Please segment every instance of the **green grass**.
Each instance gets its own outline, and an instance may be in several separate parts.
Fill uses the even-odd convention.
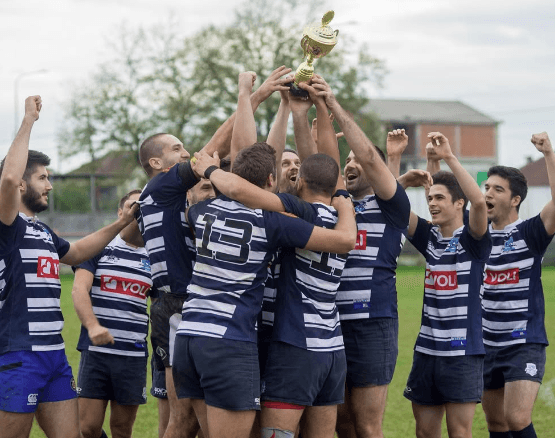
[[[401,396],[411,367],[414,342],[419,329],[422,303],[424,268],[404,267],[397,270],[399,313],[399,355],[395,375],[390,387],[384,422],[384,436],[391,438],[402,438],[414,436],[414,422],[410,402]],[[543,384],[534,408],[533,420],[538,436],[543,437],[555,436],[555,348],[548,348],[546,370]],[[75,349],[79,334],[79,322],[72,305],[71,298],[72,276],[64,276],[62,280],[62,308],[66,323],[63,331],[68,359],[76,374],[79,361],[79,354]],[[134,429],[134,436],[138,438],[157,438],[157,400],[150,396],[147,404],[140,407]],[[554,342],[555,330],[555,267],[545,267],[542,276],[545,294],[546,312],[546,327],[549,338]],[[474,419],[473,436],[478,438],[489,437],[481,405],[478,405]],[[34,425],[31,437],[35,438],[44,437],[38,426]],[[108,420],[105,421],[105,430],[109,433]],[[443,436],[447,436],[445,425]],[[148,387],[150,391],[150,370]]]

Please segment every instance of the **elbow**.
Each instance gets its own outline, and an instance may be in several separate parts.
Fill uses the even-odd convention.
[[[353,232],[345,233],[342,240],[341,245],[341,249],[340,253],[347,253],[354,249],[356,245],[357,235],[357,231]]]
[[[1,182],[1,188],[2,192],[9,190],[18,189],[21,184],[22,180],[22,175],[16,175],[12,173],[5,171],[8,169],[5,169],[2,175]]]

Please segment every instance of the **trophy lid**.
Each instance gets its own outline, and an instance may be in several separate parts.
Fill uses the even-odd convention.
[[[303,37],[306,36],[312,40],[316,41],[322,44],[334,46],[337,42],[338,29],[334,31],[329,25],[334,17],[334,12],[335,11],[331,10],[325,13],[320,23],[314,23],[306,26],[303,32]]]

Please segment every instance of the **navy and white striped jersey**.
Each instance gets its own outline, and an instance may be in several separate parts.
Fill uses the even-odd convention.
[[[261,316],[261,323],[262,327],[271,331],[274,321],[275,309],[275,305],[277,290],[281,269],[281,252],[278,248],[278,252],[275,253],[272,261],[268,264],[268,274],[264,286],[264,293]]]
[[[452,237],[444,238],[437,227],[419,217],[415,235],[408,240],[426,257],[426,268],[421,328],[415,346],[415,351],[436,356],[478,355],[485,354],[482,338],[481,309],[481,289],[485,264],[489,256],[492,245],[489,232],[479,240],[475,240],[470,234],[466,225],[455,230]]]
[[[28,350],[35,351],[64,350],[64,344],[61,334],[64,322],[60,307],[61,287],[59,277],[59,259],[66,255],[70,247],[69,243],[55,234],[51,229],[41,222],[20,213],[9,227],[0,222],[0,354],[12,351]]]
[[[398,184],[396,193],[390,200],[385,201],[374,195],[370,195],[359,201],[354,201],[358,231],[356,248],[349,253],[337,295],[337,304],[341,320],[349,320],[386,317],[398,318],[397,309],[396,272],[397,262],[404,240],[403,232],[407,230],[410,213],[410,203],[404,189]]]
[[[501,230],[494,230],[490,225],[493,247],[486,268],[486,274],[483,286],[483,328],[484,344],[491,346],[502,346],[526,343],[548,344],[544,321],[545,317],[544,297],[541,279],[541,264],[543,256],[553,237],[547,234],[542,219],[538,215],[527,220],[519,219]]]
[[[138,219],[139,225],[151,263],[153,283],[156,289],[161,292],[185,295],[192,273],[191,252],[187,249],[188,227],[185,221],[186,192],[199,181],[194,174],[189,163],[181,163],[172,167],[166,172],[158,174],[147,183],[140,196],[140,215]]]
[[[281,277],[279,282],[276,300],[274,326],[272,340],[287,343],[311,351],[326,352],[344,349],[343,339],[336,302],[336,294],[348,254],[339,254],[318,252],[297,248],[288,248],[283,250],[281,265]],[[315,225],[327,228],[334,228],[338,219],[336,210],[332,207],[321,203],[308,203],[292,195],[280,194],[279,196],[287,212],[291,213]]]
[[[262,303],[268,264],[275,250],[281,246],[304,247],[308,241],[314,226],[296,218],[292,218],[282,214],[250,209],[239,203],[224,196],[220,196],[214,199],[201,202],[192,206],[188,211],[188,222],[195,225],[197,256],[187,298],[183,307],[182,321],[178,328],[177,335],[214,337],[244,341],[257,342],[256,326]]]
[[[118,355],[143,357],[148,354],[146,339],[148,331],[147,297],[152,286],[150,262],[145,248],[134,248],[126,244],[118,235],[102,252],[93,258],[77,266],[94,274],[94,278],[90,295],[94,313],[101,325],[109,330],[114,338],[115,343],[99,346],[92,345],[86,328],[82,325],[77,349],[81,351],[86,350]]]

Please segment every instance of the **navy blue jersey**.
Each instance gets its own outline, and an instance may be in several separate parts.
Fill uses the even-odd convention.
[[[192,273],[192,267],[191,252],[187,246],[188,231],[184,216],[187,191],[199,181],[191,170],[190,163],[181,163],[172,167],[166,172],[158,174],[147,183],[140,196],[140,210],[139,225],[151,263],[152,273],[152,279],[155,287],[162,292],[185,295]]]
[[[336,294],[347,257],[347,254],[324,253],[298,248],[289,248],[284,250],[281,264],[281,277],[277,284],[274,326],[272,339],[312,351],[334,351],[344,349],[343,341],[336,302]],[[294,214],[315,225],[327,228],[334,228],[338,219],[336,210],[332,207],[321,203],[308,203],[292,195],[280,194],[279,196],[287,212]]]
[[[220,196],[215,199],[203,201],[191,207],[188,211],[188,222],[195,226],[197,257],[191,282],[188,288],[188,295],[183,307],[182,321],[178,328],[177,335],[215,337],[253,342],[257,342],[256,328],[264,293],[264,283],[267,277],[268,264],[275,250],[281,246],[304,247],[308,241],[314,226],[296,218],[292,218],[282,214],[250,209],[239,203],[224,196]]]
[[[354,201],[358,231],[356,247],[349,254],[337,295],[337,304],[341,320],[346,320],[388,317],[397,319],[397,297],[395,272],[397,267],[397,262],[404,240],[403,232],[407,230],[410,213],[410,203],[404,189],[398,184],[395,195],[389,200],[385,201],[374,195],[366,196],[363,200]]]
[[[77,348],[80,351],[86,350],[119,355],[143,357],[148,354],[146,343],[146,338],[148,331],[147,297],[152,286],[150,262],[145,248],[134,248],[126,244],[118,235],[100,254],[78,266],[92,273],[94,277],[90,295],[94,313],[101,325],[109,330],[114,338],[115,343],[99,346],[92,345],[86,328],[81,325],[81,332]]]
[[[483,286],[483,324],[484,344],[492,346],[502,346],[526,343],[548,344],[545,326],[545,309],[543,289],[541,279],[541,264],[543,256],[553,237],[547,234],[542,219],[538,215],[528,220],[519,219],[501,230],[495,230],[490,226],[493,243],[492,251],[486,266],[486,275]]]
[[[437,227],[419,217],[417,227],[413,237],[408,239],[426,259],[426,271],[424,285],[424,296],[421,327],[416,343],[415,350],[421,353],[438,356],[480,355],[485,353],[482,338],[481,303],[480,291],[483,279],[485,263],[489,256],[492,246],[491,236],[488,231],[479,241],[473,238],[465,225],[454,231],[453,236],[444,238]]]
[[[61,333],[64,323],[60,307],[61,287],[59,277],[59,261],[70,249],[69,243],[56,235],[53,231],[40,221],[20,213],[9,227],[0,222],[0,354],[21,350],[44,351],[65,349]]]

